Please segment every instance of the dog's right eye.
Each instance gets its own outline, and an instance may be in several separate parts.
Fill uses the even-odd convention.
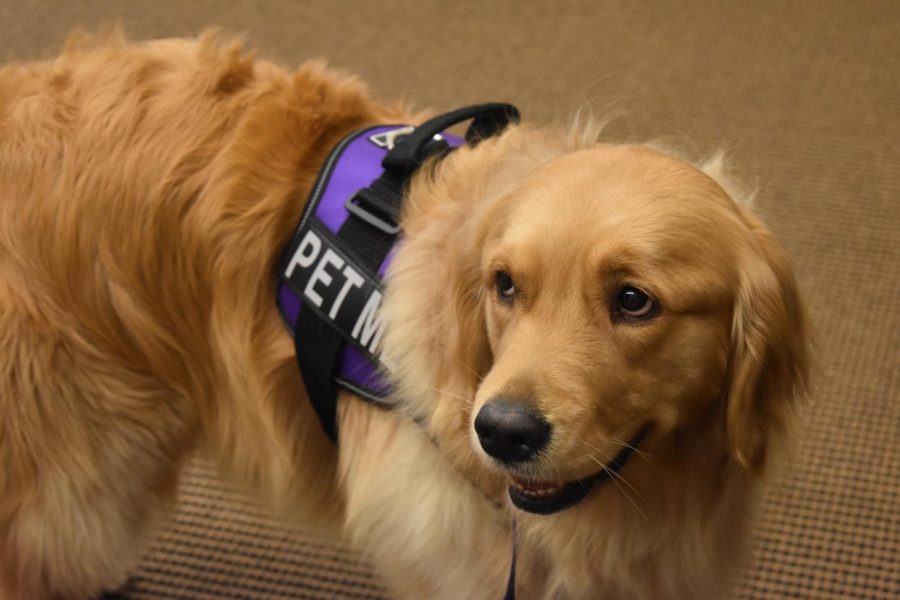
[[[629,320],[635,321],[648,319],[654,316],[657,311],[657,306],[651,297],[646,293],[635,287],[629,286],[625,286],[618,291],[613,310],[616,316]]]
[[[500,271],[496,273],[495,283],[498,296],[500,301],[507,304],[511,304],[516,293],[516,288],[514,283],[510,274],[506,272]]]

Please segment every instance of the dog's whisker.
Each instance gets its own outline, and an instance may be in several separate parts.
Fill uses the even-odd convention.
[[[444,394],[456,399],[463,401],[465,403],[462,408],[471,414],[471,408],[466,408],[472,404],[472,399],[460,395],[445,389],[440,388],[432,386],[422,386],[423,389],[441,394]]]
[[[623,495],[645,520],[649,521],[649,517],[646,514],[619,483],[615,478],[618,477],[640,496],[639,492],[619,474],[609,468],[602,462],[592,455],[587,455],[596,463],[610,476],[610,479]],[[645,500],[641,497],[641,500]]]
[[[617,477],[627,485],[632,490],[639,496],[642,501],[645,501],[639,491],[629,482],[626,481],[622,475],[615,471],[608,468],[607,465],[594,456],[589,454],[588,457],[589,458],[603,468],[606,473],[612,477]]]
[[[640,514],[646,521],[650,520],[646,513],[645,513],[631,497],[619,484],[615,477],[617,474],[604,466],[603,469],[611,475],[610,479],[622,493],[629,502]]]
[[[636,495],[641,502],[647,505],[647,501],[643,496],[624,476],[617,472],[604,467],[607,472],[609,473],[612,478],[617,479],[627,486]]]
[[[607,439],[611,442],[623,447],[629,448],[635,453],[646,459],[652,458],[652,455],[628,443],[613,437],[607,436]]]
[[[621,473],[609,469],[595,457],[590,454],[587,456],[602,466],[612,477],[617,477],[624,483],[639,497],[641,501],[646,502],[642,495],[631,483],[627,481]],[[606,460],[612,460],[606,453],[582,439],[582,442],[601,454]]]
[[[477,372],[468,365],[458,358],[454,357],[455,362],[473,374],[477,378],[479,382],[484,382],[484,377]]]
[[[626,479],[624,475],[617,471],[609,471],[610,474],[616,477],[630,489],[635,493],[642,502],[646,503],[647,501],[634,485]],[[609,455],[604,452],[598,448],[594,448],[607,460],[612,460]]]

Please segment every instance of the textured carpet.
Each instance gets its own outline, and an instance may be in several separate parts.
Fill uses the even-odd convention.
[[[476,101],[502,99],[517,102],[528,121],[563,122],[582,106],[623,114],[608,130],[612,139],[659,139],[701,155],[725,146],[746,180],[760,187],[758,210],[791,250],[817,332],[818,366],[814,393],[801,412],[796,435],[796,462],[769,493],[754,539],[754,563],[734,593],[734,598],[900,598],[900,193],[900,4],[893,2],[644,2],[610,1],[560,2],[399,0],[394,2],[255,0],[225,2],[162,0],[140,4],[113,0],[50,2],[0,0],[0,59],[50,56],[70,28],[120,20],[134,39],[193,34],[209,23],[242,33],[263,55],[290,65],[316,55],[365,78],[379,97],[405,99],[441,110]],[[127,589],[134,598],[380,598],[385,595],[360,558],[344,549],[284,528],[249,500],[226,488],[199,459],[186,474],[176,519],[142,563]]]

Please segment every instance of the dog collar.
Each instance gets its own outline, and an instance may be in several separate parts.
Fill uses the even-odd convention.
[[[335,419],[337,389],[343,388],[382,407],[392,407],[390,390],[383,376],[386,368],[377,360],[383,325],[378,313],[383,294],[383,279],[400,232],[399,220],[403,196],[410,177],[428,158],[445,156],[462,144],[474,144],[503,130],[509,122],[518,122],[518,109],[508,104],[485,104],[460,109],[434,118],[417,127],[406,125],[382,125],[356,131],[341,140],[328,156],[308,198],[297,229],[282,256],[276,282],[276,302],[283,321],[294,339],[298,364],[307,393],[325,432],[333,442],[338,438]],[[464,139],[445,133],[447,128],[472,118]]]

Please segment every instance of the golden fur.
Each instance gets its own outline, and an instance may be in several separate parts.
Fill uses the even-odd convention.
[[[594,144],[592,137],[516,127],[421,172],[412,184],[404,216],[405,239],[392,268],[382,313],[387,326],[383,346],[404,410],[388,413],[344,394],[339,401],[340,451],[329,445],[304,397],[290,339],[274,309],[272,271],[324,156],[342,135],[367,124],[415,119],[400,106],[376,105],[357,81],[309,63],[290,73],[208,37],[132,45],[115,36],[71,41],[57,60],[0,69],[0,598],[86,597],[121,583],[173,495],[180,466],[195,448],[207,447],[227,473],[305,524],[339,528],[370,556],[396,596],[410,598],[499,598],[507,580],[512,515],[519,528],[519,598],[719,598],[741,556],[759,480],[806,370],[804,318],[788,259],[773,236],[707,173],[647,147]],[[643,423],[652,430],[621,474],[574,507],[547,517],[513,510],[505,493],[509,475],[482,452],[472,431],[473,414],[496,392],[529,395],[554,426],[553,441],[530,475],[553,480],[577,479],[598,470]],[[643,286],[662,306],[659,316],[637,326],[610,318],[609,297],[625,281]],[[500,268],[514,273],[521,294],[513,306],[500,305],[492,292],[494,273]]]

